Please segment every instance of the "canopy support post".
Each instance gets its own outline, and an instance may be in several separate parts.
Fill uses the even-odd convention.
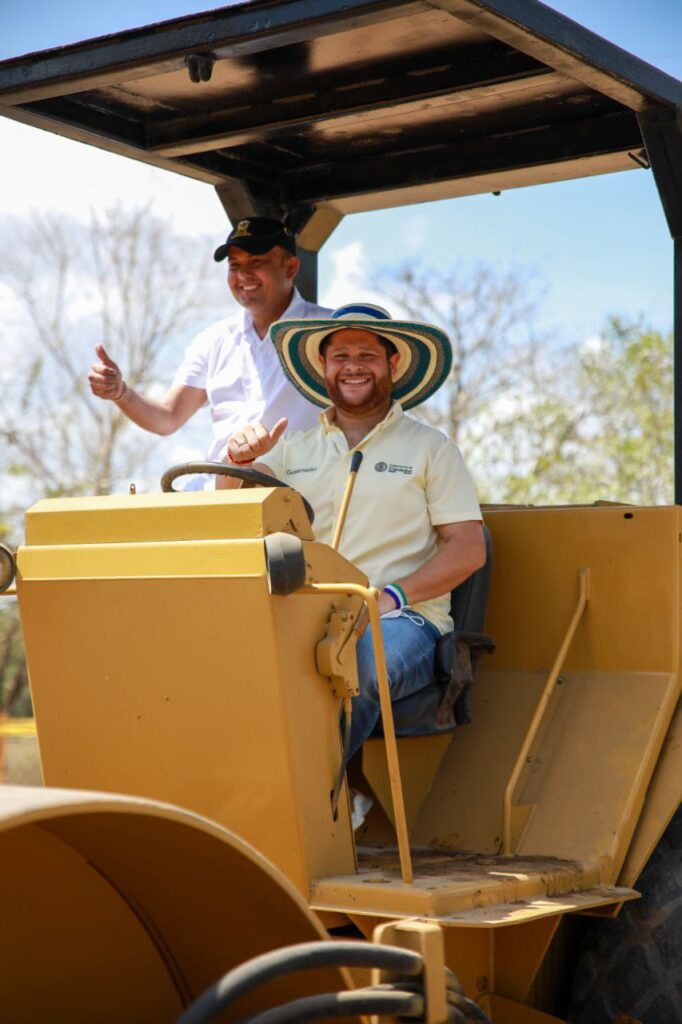
[[[682,129],[675,110],[660,107],[644,109],[638,116],[639,123],[656,184],[673,241],[674,253],[674,338],[673,343],[674,379],[674,499],[676,504],[682,504]]]

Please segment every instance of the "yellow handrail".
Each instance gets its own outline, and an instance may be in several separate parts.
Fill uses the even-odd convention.
[[[372,632],[373,648],[376,668],[385,745],[402,880],[409,885],[413,880],[413,874],[403,793],[402,788],[390,693],[378,604],[379,591],[373,587],[365,587],[359,584],[323,584],[311,583],[295,593],[355,594],[361,596],[367,606]]]
[[[512,853],[511,820],[512,800],[529,752],[545,713],[551,693],[554,687],[573,639],[577,627],[590,597],[590,568],[582,568],[578,574],[580,590],[578,602],[572,618],[543,690],[540,700],[537,706],[505,791],[503,807],[503,853],[507,855]]]

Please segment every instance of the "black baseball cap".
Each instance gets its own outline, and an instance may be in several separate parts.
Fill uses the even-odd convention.
[[[229,247],[234,246],[250,254],[259,255],[266,253],[276,246],[280,246],[292,254],[296,256],[296,243],[292,232],[279,221],[275,219],[263,217],[251,217],[239,221],[229,234],[225,243],[215,250],[214,258],[217,263],[227,258]]]

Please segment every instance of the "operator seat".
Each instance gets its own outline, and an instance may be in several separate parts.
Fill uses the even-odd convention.
[[[489,529],[483,525],[487,558],[483,566],[451,592],[451,611],[455,630],[442,636],[437,643],[434,681],[430,686],[417,693],[393,702],[392,706],[396,735],[401,737],[433,735],[452,731],[458,726],[468,724],[472,721],[471,691],[476,664],[484,654],[492,654],[495,650],[494,640],[483,632],[492,568],[492,538]],[[383,735],[381,720],[373,733],[374,737]]]

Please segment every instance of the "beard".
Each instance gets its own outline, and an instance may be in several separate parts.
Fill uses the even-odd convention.
[[[371,390],[356,400],[348,399],[342,392],[336,381],[325,379],[325,386],[334,406],[347,414],[356,415],[371,415],[390,403],[393,384],[392,380],[388,376],[379,380],[375,379]]]

